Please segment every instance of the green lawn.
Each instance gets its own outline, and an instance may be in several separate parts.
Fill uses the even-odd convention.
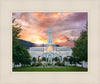
[[[50,72],[52,71],[53,73],[53,71],[56,72],[58,71],[59,72],[74,71],[72,72],[76,71],[75,72],[81,71],[82,72],[86,72],[87,70],[87,68],[76,67],[72,66],[68,66],[66,67],[44,67],[46,68],[38,67],[22,67],[14,68],[13,71],[16,72],[21,72],[19,71],[23,72],[21,71],[29,72],[33,72],[31,71],[36,72],[36,71],[39,72],[37,71],[42,72],[47,72],[45,71]]]

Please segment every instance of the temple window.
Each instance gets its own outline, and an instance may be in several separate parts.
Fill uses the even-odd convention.
[[[50,45],[48,48],[48,52],[52,52],[52,47]]]

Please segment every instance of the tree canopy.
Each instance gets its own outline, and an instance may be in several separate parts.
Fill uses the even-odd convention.
[[[34,62],[36,62],[36,57],[33,57],[32,60]]]
[[[86,31],[82,31],[80,36],[76,42],[75,40],[75,47],[71,50],[73,50],[73,53],[72,53],[75,59],[77,60],[77,59],[81,61],[87,61],[87,54],[88,56],[87,52],[88,54],[87,48],[88,50],[88,40],[87,29]]]
[[[58,59],[60,58],[56,57],[53,59],[57,62],[60,60]]]
[[[19,44],[18,39],[20,37],[19,34],[20,33],[22,29],[16,25],[14,25],[12,26],[13,32],[13,62],[14,64],[18,64],[21,63],[22,65],[29,64],[30,64],[31,60],[31,57],[26,48],[25,48],[21,45]]]
[[[42,57],[42,61],[46,61],[46,57]]]

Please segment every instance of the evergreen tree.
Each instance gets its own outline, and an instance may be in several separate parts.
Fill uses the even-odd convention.
[[[42,57],[42,61],[46,61],[46,58],[44,57]]]
[[[28,52],[23,46],[19,44],[18,39],[20,37],[19,34],[20,33],[22,29],[16,25],[14,25],[12,26],[13,30],[13,61],[14,65],[21,63],[24,67],[25,64],[30,64],[31,60],[30,58],[31,58]]]
[[[58,57],[56,57],[53,59],[57,62],[59,62],[60,61]]]
[[[70,60],[66,57],[64,57],[63,60],[65,62]]]
[[[72,55],[69,59],[70,64],[74,63],[73,62],[73,58]]]
[[[20,48],[19,44],[17,39],[18,39],[19,36],[17,35],[20,33],[21,29],[22,28],[20,28],[15,25],[12,26],[13,30],[13,63],[15,64],[19,64],[20,62],[19,52]]]
[[[32,61],[35,62],[36,62],[36,57],[33,57]]]
[[[81,34],[77,41],[75,41],[75,47],[72,50],[73,50],[73,53],[72,53],[74,57],[73,58],[75,64],[76,62],[79,63],[79,61],[87,61],[87,59],[88,57],[87,56],[88,55],[87,53],[89,52],[87,50],[88,49],[88,40],[87,40],[88,39],[87,32],[86,30],[81,32]],[[86,28],[87,29],[87,28]]]

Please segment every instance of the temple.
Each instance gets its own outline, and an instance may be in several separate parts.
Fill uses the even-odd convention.
[[[48,40],[46,44],[45,43],[43,47],[30,47],[28,50],[32,58],[35,57],[36,57],[37,61],[37,62],[41,62],[43,56],[44,57],[46,58],[46,62],[49,63],[53,63],[53,59],[56,57],[58,57],[60,61],[61,62],[62,62],[64,57],[69,56],[73,55],[72,54],[72,49],[70,47],[66,47],[56,46],[56,44],[54,44],[52,37],[52,31],[53,30],[49,29],[48,34]]]

